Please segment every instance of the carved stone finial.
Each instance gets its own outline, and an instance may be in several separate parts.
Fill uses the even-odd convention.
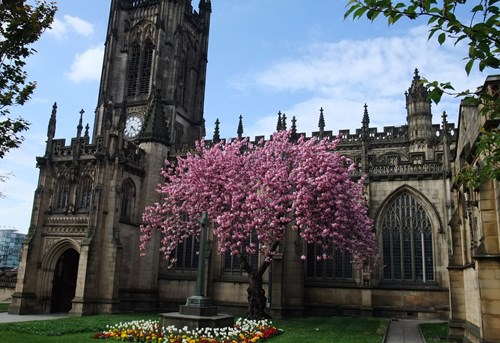
[[[324,131],[325,126],[324,111],[324,110],[321,106],[320,110],[320,114],[319,118],[318,127],[320,131],[320,132]]]
[[[217,118],[215,122],[215,125],[213,137],[213,142],[215,143],[219,143],[220,141],[220,131],[219,127],[220,123],[219,119]]]
[[[238,139],[241,140],[243,136],[243,125],[242,118],[243,118],[241,114],[239,117],[239,122],[237,130]]]
[[[283,128],[282,124],[281,111],[279,111],[278,114],[278,119],[276,128],[276,132],[277,130],[278,132],[282,130]]]
[[[57,103],[55,102],[54,102],[52,109],[51,115],[49,121],[47,135],[48,137],[53,138],[55,134],[56,126],[57,107]]]
[[[369,121],[368,106],[365,102],[364,108],[364,112],[362,121],[363,127],[368,127],[369,125],[370,119]]]
[[[426,103],[430,103],[430,100],[427,99],[428,95],[428,91],[422,82],[419,73],[417,67],[415,70],[413,79],[410,87],[407,92],[405,92],[406,101],[407,105],[407,109],[411,103],[421,102]]]
[[[87,123],[85,127],[85,131],[84,136],[86,139],[86,141],[88,141],[89,135],[89,124]]]
[[[83,115],[85,112],[82,108],[80,112],[79,111],[80,117],[79,122],[77,128],[79,131],[80,133],[83,127],[82,125],[83,119]]]
[[[297,133],[297,129],[296,124],[297,121],[295,116],[293,116],[291,122],[292,122],[291,131],[291,139],[292,141],[296,141],[298,137]]]
[[[205,138],[206,136],[206,123],[205,118],[202,119],[201,130],[201,138]]]
[[[446,111],[443,111],[442,118],[442,125],[441,123],[442,134],[443,138],[447,138],[448,132],[448,126],[447,115]]]

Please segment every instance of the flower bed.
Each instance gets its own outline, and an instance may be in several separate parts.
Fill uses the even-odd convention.
[[[126,342],[170,343],[253,343],[267,339],[281,333],[282,331],[271,325],[273,324],[266,320],[255,321],[255,320],[238,319],[234,327],[214,328],[203,328],[190,331],[185,327],[181,329],[170,326],[160,329],[158,321],[144,320],[122,323],[112,326],[107,326],[106,330],[95,335],[93,339],[105,339]]]

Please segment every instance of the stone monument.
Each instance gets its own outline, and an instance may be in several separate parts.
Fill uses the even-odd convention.
[[[195,295],[191,296],[187,299],[186,304],[179,307],[179,312],[165,313],[160,314],[160,326],[165,327],[172,325],[178,328],[187,326],[189,330],[208,327],[232,327],[234,324],[234,316],[227,314],[222,314],[218,313],[217,306],[214,306],[209,298],[204,295],[205,284],[205,262],[207,235],[207,220],[206,213],[203,212],[201,220],[201,231],[199,259],[196,286]]]

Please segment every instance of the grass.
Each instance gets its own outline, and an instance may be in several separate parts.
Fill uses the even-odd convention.
[[[449,330],[447,321],[443,323],[430,323],[420,324],[420,328],[423,335],[427,343],[437,343],[435,342],[443,343],[447,343],[451,342],[447,339]]]
[[[290,343],[294,342],[309,343],[329,343],[333,342],[350,343],[380,343],[387,327],[387,320],[378,318],[323,317],[310,317],[308,318],[277,320],[273,321],[274,325],[283,330],[283,334],[269,340],[270,343]],[[130,314],[126,315],[103,315],[84,317],[73,317],[51,320],[0,324],[0,335],[2,343],[28,342],[33,343],[83,343],[98,342],[90,337],[104,329],[106,325],[138,319],[158,319],[158,314]]]
[[[309,343],[329,343],[333,342],[346,343],[377,343],[381,342],[387,328],[388,320],[380,318],[363,318],[341,317],[308,317],[303,318],[280,320],[274,320],[273,323],[285,333],[270,340],[270,343],[290,343],[294,342]]]

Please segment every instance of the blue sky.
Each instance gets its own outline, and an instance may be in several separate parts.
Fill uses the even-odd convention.
[[[323,106],[327,129],[337,133],[340,128],[354,130],[360,126],[365,102],[368,106],[372,127],[397,126],[407,124],[404,93],[409,88],[415,68],[420,69],[420,75],[430,80],[450,81],[458,89],[474,89],[483,83],[486,75],[475,71],[468,78],[463,68],[466,46],[449,44],[440,47],[434,40],[427,41],[428,32],[424,21],[403,21],[389,28],[383,18],[372,23],[366,20],[342,19],[347,1],[315,0],[212,0],[212,9],[205,105],[208,138],[212,137],[215,119],[221,120],[221,137],[235,137],[239,114],[243,115],[244,134],[250,136],[271,134],[275,130],[278,111],[285,112],[288,118],[296,115],[299,132],[317,131],[319,108]],[[22,147],[9,153],[0,163],[0,174],[10,174],[9,181],[0,184],[0,191],[7,197],[0,200],[0,228],[13,227],[24,233],[29,229],[33,196],[38,180],[35,158],[44,154],[47,125],[53,103],[58,102],[58,112],[56,137],[69,139],[75,135],[80,110],[85,109],[84,122],[93,123],[93,115],[96,105],[109,10],[110,0],[59,0],[55,23],[34,46],[39,52],[28,60],[29,79],[37,81],[38,87],[29,103],[23,107],[10,110],[15,115],[21,115],[32,123]],[[442,111],[446,111],[451,122],[456,122],[459,100],[447,96],[438,106],[433,106],[433,123],[440,123]],[[197,8],[198,0],[193,0],[193,7]]]

